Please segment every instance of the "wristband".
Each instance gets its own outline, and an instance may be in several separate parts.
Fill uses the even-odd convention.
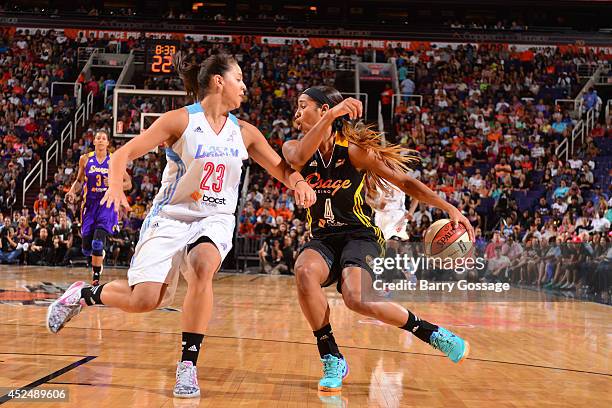
[[[295,183],[294,188],[294,190],[297,186],[299,182],[306,182],[306,180],[302,179],[300,180],[299,180]]]

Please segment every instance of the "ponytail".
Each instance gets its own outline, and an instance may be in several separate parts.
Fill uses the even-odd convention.
[[[174,55],[173,61],[175,69],[182,80],[187,94],[196,101],[200,101],[208,93],[211,80],[215,75],[223,75],[230,70],[233,64],[237,64],[237,61],[232,57],[223,53],[214,54],[210,56],[200,64],[193,62],[194,58],[188,57],[186,53],[180,51]]]
[[[183,82],[185,91],[186,91],[189,97],[193,98],[193,100],[198,101],[199,99],[199,93],[198,74],[201,67],[197,63],[190,61],[186,53],[179,51],[173,56],[173,63],[176,71]]]
[[[342,137],[347,140],[374,154],[377,160],[382,161],[386,166],[399,173],[405,173],[411,168],[415,167],[422,162],[416,150],[406,149],[396,144],[392,144],[382,145],[382,135],[372,129],[373,125],[367,125],[362,122],[359,122],[353,125],[345,121],[341,133]],[[366,187],[369,191],[373,191],[377,188],[386,192],[390,191],[389,182],[382,178],[377,174],[371,171],[366,171]]]

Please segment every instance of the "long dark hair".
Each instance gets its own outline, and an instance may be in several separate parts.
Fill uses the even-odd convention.
[[[388,167],[399,172],[404,173],[421,162],[418,152],[401,147],[400,145],[387,143],[385,147],[382,144],[382,134],[374,130],[372,124],[366,124],[362,122],[352,123],[346,120],[340,120],[340,124],[336,121],[333,127],[349,142],[356,144],[366,150],[371,152]],[[305,91],[305,93],[315,101],[319,107],[326,103],[330,104],[330,108],[340,103],[344,99],[339,91],[333,87],[325,86],[315,86],[308,89],[313,89],[318,92],[314,93],[315,97],[312,97],[311,92]],[[366,185],[367,189],[372,191],[377,187],[384,191],[389,191],[389,183],[385,180],[373,172],[367,170],[366,177]],[[324,98],[316,98],[316,94],[324,93]]]
[[[185,90],[190,97],[197,101],[203,99],[208,92],[211,78],[215,75],[223,75],[230,70],[232,65],[237,64],[237,62],[232,56],[222,53],[212,55],[205,60],[200,64],[196,63],[194,56],[189,56],[185,53],[180,51],[173,56],[173,63],[176,71],[183,82]]]

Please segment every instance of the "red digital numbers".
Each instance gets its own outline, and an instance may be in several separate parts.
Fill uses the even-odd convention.
[[[204,175],[200,185],[200,189],[207,191],[211,190],[217,193],[221,192],[222,188],[225,169],[225,164],[220,164],[215,167],[214,163],[210,162],[204,163]],[[210,186],[208,182],[213,173],[216,173],[216,179]]]

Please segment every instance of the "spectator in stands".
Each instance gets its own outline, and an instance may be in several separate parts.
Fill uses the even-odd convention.
[[[38,233],[38,237],[33,242],[29,249],[27,260],[27,264],[34,265],[46,265],[49,259],[53,259],[53,244],[47,228],[44,227],[39,229]]]
[[[19,258],[23,252],[23,248],[19,246],[14,228],[11,224],[11,220],[8,217],[4,219],[4,227],[0,233],[0,263],[19,263]]]

